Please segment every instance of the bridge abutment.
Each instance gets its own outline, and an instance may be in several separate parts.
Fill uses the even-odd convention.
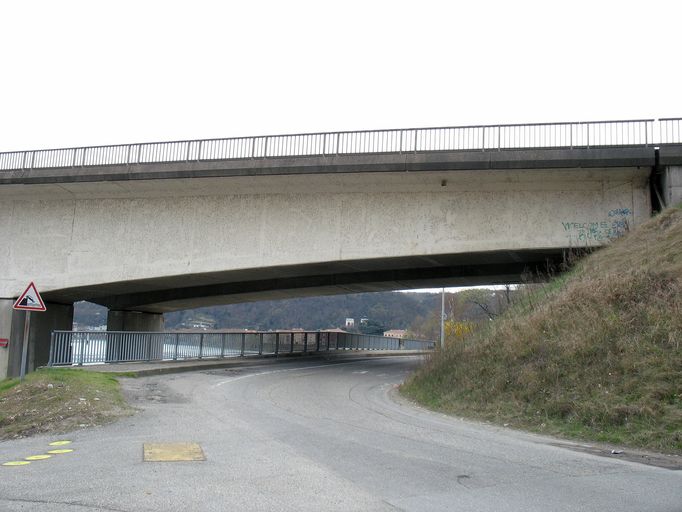
[[[665,167],[662,175],[661,182],[664,199],[666,206],[671,207],[682,203],[682,166],[669,165]]]
[[[17,342],[21,344],[21,339],[14,340],[12,328],[15,312],[12,308],[15,299],[0,299],[0,339],[8,340],[8,345],[5,347],[0,347],[0,380],[12,376],[11,368],[15,365],[14,362],[17,352],[21,358],[20,344],[18,352],[16,349]],[[18,372],[20,361],[15,363]]]
[[[27,359],[27,371],[32,371],[41,366],[47,365],[49,358],[51,331],[56,330],[71,330],[73,323],[73,313],[74,309],[72,304],[62,304],[45,302],[46,311],[32,313],[30,319]],[[9,340],[8,348],[0,348],[0,378],[11,377],[16,377],[20,375],[24,327],[26,312],[13,310],[14,299],[0,299],[0,338]]]

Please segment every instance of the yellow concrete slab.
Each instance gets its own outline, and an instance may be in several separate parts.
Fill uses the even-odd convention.
[[[205,456],[202,449],[198,443],[145,443],[143,447],[143,460],[147,462],[180,461],[205,461]]]

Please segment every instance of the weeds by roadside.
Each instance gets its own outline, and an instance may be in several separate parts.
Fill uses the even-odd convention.
[[[27,375],[25,381],[20,383],[17,379],[10,379],[0,382],[0,439],[24,437],[43,432],[63,433],[77,429],[105,424],[133,412],[122,397],[116,378],[108,374],[71,369],[41,369]]]
[[[682,229],[682,210],[670,209],[618,241],[578,262],[574,269],[547,284],[528,291],[507,312],[468,336],[452,339],[445,350],[437,354],[402,387],[403,393],[435,409],[543,432],[682,454]]]

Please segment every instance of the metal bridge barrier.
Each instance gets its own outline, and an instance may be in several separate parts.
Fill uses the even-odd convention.
[[[48,366],[67,366],[111,363],[217,359],[238,357],[353,350],[379,351],[384,350],[434,350],[435,341],[428,341],[336,332],[313,331],[247,332],[139,332],[65,331],[53,331],[51,335],[50,352]]]
[[[109,165],[141,165],[155,163],[193,162],[294,157],[375,154],[402,154],[447,151],[498,151],[511,149],[578,148],[625,146],[647,147],[668,144],[682,144],[682,117],[653,119],[465,126],[312,133],[146,143],[22,151],[0,153],[0,171],[64,168],[80,168]]]

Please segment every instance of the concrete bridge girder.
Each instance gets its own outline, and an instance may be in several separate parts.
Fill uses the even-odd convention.
[[[128,283],[172,276],[188,276],[185,285],[206,284],[194,280],[224,271],[237,271],[248,277],[240,282],[280,276],[267,270],[300,265],[312,265],[413,257],[435,257],[439,255],[600,245],[612,234],[613,212],[632,225],[649,216],[650,208],[647,189],[648,170],[637,169],[588,170],[582,171],[528,172],[440,173],[279,177],[268,179],[274,189],[257,191],[257,178],[195,180],[189,184],[162,180],[149,192],[149,183],[123,183],[117,196],[88,200],[82,195],[49,199],[35,196],[8,201],[11,212],[0,227],[0,236],[13,243],[4,247],[10,271],[0,281],[0,296],[11,297],[19,293],[27,280],[35,280],[49,300],[64,302],[74,297],[61,296],[59,290],[78,289],[81,298],[97,298],[99,285],[110,283],[113,295],[128,293]],[[23,212],[41,212],[39,225],[33,214],[26,216]],[[597,223],[596,232],[590,232],[590,225]],[[85,184],[83,194],[93,185]]]

